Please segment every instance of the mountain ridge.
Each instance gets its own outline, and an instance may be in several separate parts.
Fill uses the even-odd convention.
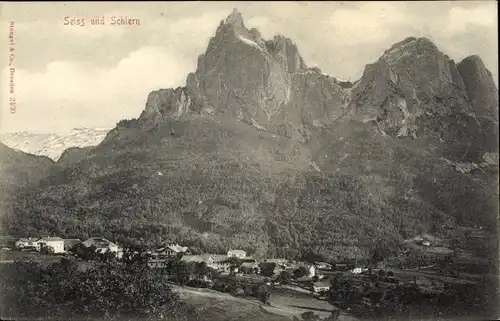
[[[186,86],[170,90],[154,91],[149,95],[145,109],[137,121],[145,123],[149,120],[154,123],[166,117],[180,117],[189,111],[212,114],[221,111],[211,106],[226,106],[232,112],[232,116],[248,123],[258,124],[259,128],[264,128],[280,135],[307,140],[308,127],[320,127],[348,114],[363,121],[380,116],[381,111],[376,109],[384,102],[371,101],[375,113],[366,111],[360,116],[356,90],[373,64],[377,65],[379,75],[385,67],[379,63],[369,64],[363,76],[353,85],[334,87],[343,84],[332,77],[324,74],[317,68],[307,68],[295,45],[291,40],[280,35],[269,41],[263,40],[256,29],[251,32],[245,28],[241,14],[235,10],[226,20],[222,20],[214,36],[210,39],[207,52],[199,56],[197,70],[187,76]],[[212,75],[220,75],[221,71],[206,71],[205,60],[212,61],[212,67],[224,53],[217,52],[217,43],[224,39],[224,50],[228,50],[226,42],[243,36],[251,42],[246,44],[265,56],[264,60],[273,55],[265,49],[281,46],[281,61],[292,61],[292,64],[285,63],[280,67],[287,69],[288,73],[278,74],[272,82],[271,94],[262,87],[245,90],[246,83],[238,84],[238,78],[230,83],[241,92],[260,93],[256,98],[234,93],[234,90],[225,90],[227,83],[212,79]],[[440,59],[427,59],[427,64],[444,74],[444,78],[438,73],[429,79],[415,79],[419,82],[426,81],[430,83],[422,88],[423,101],[435,97],[442,101],[450,96],[459,97],[457,101],[445,101],[444,105],[454,105],[455,110],[438,110],[439,116],[452,115],[458,111],[466,117],[476,119],[476,115],[467,102],[466,86],[453,60],[439,51],[436,45],[426,38],[409,37],[387,49],[379,60],[392,64],[395,60],[393,51],[398,51],[402,55],[408,52],[400,49],[415,44],[419,45],[414,56],[437,57]],[[377,122],[377,126],[385,132],[390,131],[395,127],[393,123],[397,123],[397,130],[392,130],[399,136],[415,136],[418,127],[414,121],[425,112],[434,111],[433,108],[421,108],[414,114],[396,107],[398,115],[386,122]],[[303,86],[313,87],[313,101],[298,118],[294,111],[294,101],[305,99],[298,93],[304,93]],[[416,100],[422,106],[416,92],[406,92],[403,100],[410,104]],[[314,101],[322,101],[326,97],[331,97],[327,109],[315,106]],[[396,77],[393,71],[390,67],[382,81]],[[235,67],[233,75],[246,74],[247,69]],[[483,65],[479,64],[483,73],[491,74]],[[200,80],[216,85],[207,87]],[[320,81],[320,85],[316,84],[314,77]],[[227,57],[223,69],[227,69]],[[384,86],[380,86],[382,91],[387,91]],[[241,55],[232,55],[239,59]],[[323,88],[329,88],[326,94]],[[439,139],[440,133],[434,133]],[[294,99],[293,93],[299,95]],[[221,79],[229,78],[224,75]],[[271,97],[269,102],[266,97]]]

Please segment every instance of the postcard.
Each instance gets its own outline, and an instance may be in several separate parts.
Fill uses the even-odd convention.
[[[357,320],[485,320],[499,318],[499,238],[498,28],[497,1],[266,2],[226,1],[168,2],[88,2],[1,2],[0,68],[2,72],[0,114],[0,312],[1,320],[201,320],[206,321]]]

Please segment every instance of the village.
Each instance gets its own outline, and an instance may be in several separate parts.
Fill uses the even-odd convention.
[[[326,276],[319,271],[327,272],[335,270],[332,264],[325,262],[301,262],[277,258],[258,260],[248,255],[246,251],[238,249],[229,249],[225,254],[215,253],[195,254],[189,247],[176,244],[170,244],[153,250],[148,250],[141,253],[134,252],[144,257],[148,266],[153,269],[165,269],[169,262],[176,261],[187,263],[203,263],[208,268],[221,275],[234,275],[238,276],[249,275],[262,276],[268,278],[278,277],[283,271],[291,276],[298,276],[298,281],[316,281],[311,289],[317,293],[328,290],[329,286],[326,282],[319,282]],[[78,248],[84,247],[91,250],[97,254],[107,255],[120,261],[125,253],[123,247],[103,237],[92,237],[84,241],[77,239],[66,239],[53,237],[25,238],[2,237],[2,250],[7,251],[34,252],[46,255],[61,256],[78,256]],[[369,269],[356,265],[356,260],[335,263],[336,270],[341,271],[347,271],[355,274],[359,274]],[[274,284],[279,284],[275,280]]]
[[[418,304],[418,297],[426,298],[423,302],[428,302],[428,296],[436,296],[436,302],[444,302],[457,293],[480,286],[487,272],[477,268],[486,264],[477,256],[473,257],[454,243],[459,239],[468,238],[471,242],[481,240],[484,233],[479,229],[469,229],[452,241],[442,240],[432,235],[425,233],[404,241],[398,253],[377,263],[361,259],[352,259],[334,262],[306,261],[297,261],[281,258],[256,258],[241,249],[228,249],[226,253],[196,253],[188,247],[177,244],[167,244],[152,250],[132,251],[148,268],[168,276],[172,283],[180,289],[193,288],[202,291],[224,292],[233,297],[253,298],[263,303],[263,309],[279,311],[292,311],[296,314],[311,312],[319,317],[325,318],[342,315],[346,318],[355,315],[360,318],[382,311],[400,309],[405,299],[411,301],[412,305]],[[77,239],[66,239],[52,236],[39,238],[25,238],[1,237],[2,263],[9,263],[7,254],[31,253],[46,258],[68,257],[85,265],[104,260],[125,261],[131,251],[103,237],[92,237],[84,241]],[[302,302],[300,309],[293,305],[294,299]],[[267,296],[262,294],[262,286],[266,287]],[[457,248],[451,248],[450,244],[455,244]]]

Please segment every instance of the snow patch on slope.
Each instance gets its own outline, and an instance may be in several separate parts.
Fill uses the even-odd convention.
[[[237,38],[244,43],[251,46],[256,48],[263,52],[265,52],[263,48],[261,47],[255,42],[254,41],[240,35],[238,35]]]
[[[320,168],[316,162],[312,161],[310,164],[313,168],[315,170],[319,172],[321,172],[321,169]]]
[[[189,96],[186,96],[185,92],[181,90],[181,94],[180,99],[177,103],[177,117],[179,117],[186,113],[188,110],[191,104],[191,100]]]
[[[20,150],[24,152],[36,155],[45,156],[57,161],[65,150],[72,147],[84,147],[95,146],[102,142],[110,130],[108,129],[75,128],[67,133],[62,134],[56,133],[32,133],[28,132],[8,133],[2,134],[0,140],[9,147]]]
[[[252,126],[258,129],[263,131],[267,131],[268,130],[264,127],[260,125],[252,118],[251,117]]]

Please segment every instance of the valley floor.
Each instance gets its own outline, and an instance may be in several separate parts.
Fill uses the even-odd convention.
[[[186,302],[199,310],[206,321],[234,321],[238,320],[261,321],[272,321],[291,320],[295,317],[301,319],[303,312],[313,311],[318,317],[327,318],[336,307],[327,300],[321,300],[311,295],[310,291],[298,284],[280,285],[272,285],[268,287],[270,293],[269,304],[264,304],[252,296],[240,297],[210,289],[181,286],[172,283],[172,287],[177,291]],[[447,293],[446,285],[459,288],[463,286],[465,291],[453,294],[454,302],[464,299],[473,288],[486,300],[488,296],[482,289],[485,281],[496,277],[490,272],[468,272],[462,269],[468,263],[484,264],[482,259],[493,247],[476,249],[476,245],[487,244],[489,239],[485,232],[470,228],[469,243],[453,248],[461,251],[460,257],[467,258],[448,265],[455,273],[452,273],[433,264],[401,269],[393,265],[384,268],[385,273],[392,272],[394,280],[401,284],[409,285],[413,284],[423,293]],[[412,302],[403,308],[406,310],[398,315],[373,315],[373,304],[360,303],[342,307],[350,312],[342,311],[339,320],[473,320],[476,306],[455,305],[452,309],[442,305],[431,306],[430,301],[425,301],[418,303]],[[59,261],[63,256],[49,255],[27,252],[1,250],[0,255],[0,264],[7,264],[18,260],[25,261],[33,260],[47,264]],[[373,269],[373,275],[355,274],[350,272],[320,271],[328,279],[338,276],[346,280],[356,288],[361,288],[371,284],[371,276],[378,274],[378,269]],[[234,276],[236,280],[260,284],[264,283],[264,278],[259,276],[242,275]],[[70,256],[65,256],[76,261],[79,267],[85,269],[93,263],[75,259]],[[381,280],[381,288],[390,288],[394,285]],[[465,239],[461,234],[453,237],[456,244]],[[332,288],[333,293],[338,292]],[[337,304],[335,300],[330,302]]]
[[[289,287],[284,287],[278,286],[270,288],[271,295],[269,305],[265,305],[254,298],[242,298],[233,296],[229,294],[207,289],[193,288],[184,286],[180,286],[173,284],[173,288],[179,293],[184,300],[198,308],[208,320],[224,321],[237,320],[251,321],[255,320],[264,321],[271,321],[292,320],[294,316],[300,319],[302,314],[308,311],[312,311],[317,315],[324,318],[328,317],[335,307],[325,301],[322,301],[310,296],[309,292],[298,291]],[[343,312],[338,320],[343,321],[354,321],[358,319]]]

